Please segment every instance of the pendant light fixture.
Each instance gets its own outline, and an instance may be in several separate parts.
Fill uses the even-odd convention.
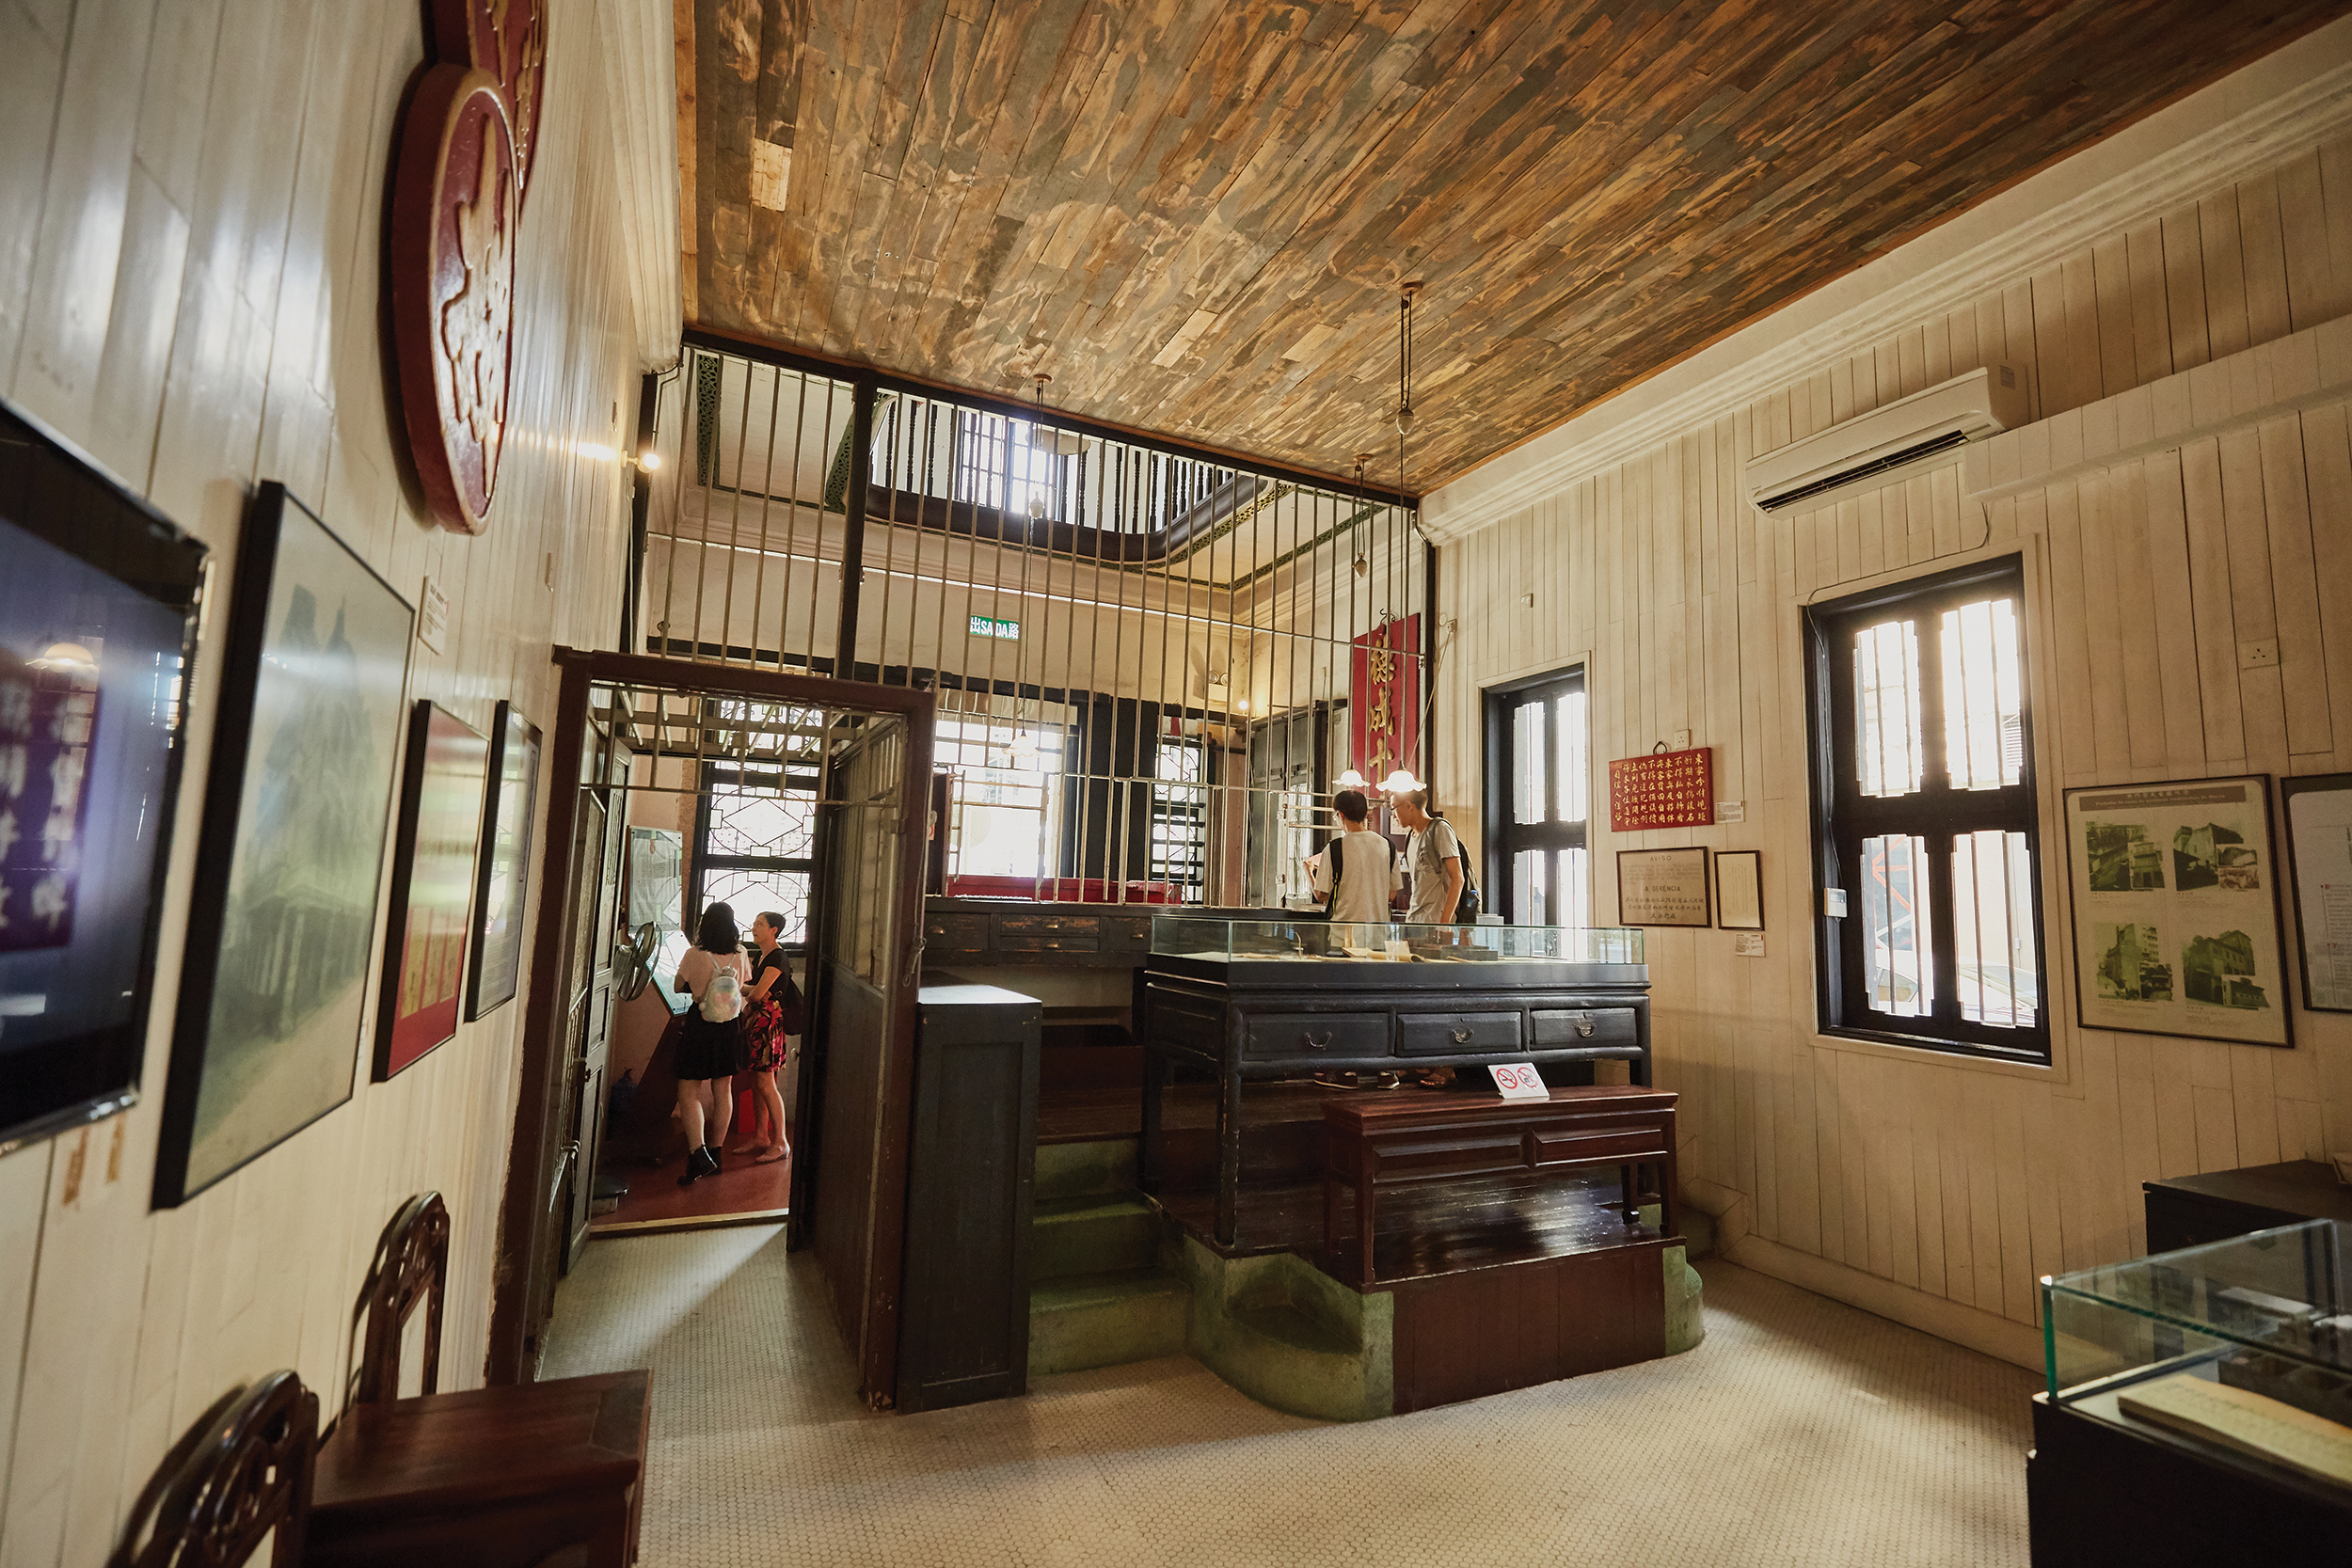
[[[1370,563],[1361,540],[1362,519],[1368,509],[1365,477],[1366,468],[1375,454],[1368,451],[1359,451],[1354,454],[1357,527],[1350,531],[1358,537],[1352,565],[1353,574],[1359,578],[1369,578]]]
[[[1052,378],[1046,372],[1034,372],[1033,417],[1031,421],[1030,443],[1033,449],[1050,453],[1056,450],[1045,430],[1043,403],[1044,389]],[[1032,481],[1027,505],[1029,515],[1034,519],[1042,520],[1049,510],[1045,497]]]

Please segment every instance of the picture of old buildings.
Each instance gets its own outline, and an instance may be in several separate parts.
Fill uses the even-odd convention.
[[[2155,925],[2142,923],[2097,927],[2095,931],[2097,992],[2102,1000],[2169,1002],[2174,994],[2172,966],[2163,961],[2160,936]]]
[[[2256,968],[2251,939],[2243,931],[2231,930],[2213,937],[2191,937],[2183,949],[2182,972],[2188,1000],[2248,1010],[2261,1010],[2270,1007],[2265,989],[2254,982]]]
[[[2161,844],[2149,840],[2142,824],[2090,822],[2085,825],[2086,846],[2090,866],[2090,887],[2092,892],[2125,892],[2164,889]]]
[[[2175,885],[2181,892],[2217,887],[2239,891],[2257,890],[2260,886],[2257,851],[2246,846],[2241,832],[2220,824],[2210,823],[2201,828],[2182,828],[2175,832],[2173,849]]]

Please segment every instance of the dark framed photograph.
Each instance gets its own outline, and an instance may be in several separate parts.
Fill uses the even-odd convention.
[[[400,760],[413,607],[278,483],[258,487],[246,518],[222,648],[222,677],[188,923],[191,933],[179,997],[153,1191],[157,1207],[177,1206],[348,1101],[363,1026],[386,832]]]
[[[2284,986],[2279,874],[2269,806],[2268,774],[2073,788],[2064,797],[2079,1016],[2084,1026],[2283,1047],[2292,1045],[2290,999]]]
[[[516,995],[522,950],[541,745],[540,732],[502,700],[493,723],[482,827],[483,843],[474,892],[474,940],[469,961],[467,1019],[478,1021]]]
[[[1642,927],[1709,927],[1711,923],[1708,849],[1703,847],[1618,851],[1616,857],[1620,925]]]
[[[1760,884],[1760,851],[1716,851],[1714,856],[1715,894],[1718,927],[1729,930],[1764,930],[1764,921]]]
[[[387,1081],[455,1036],[458,1026],[475,869],[490,748],[488,738],[428,699],[413,704],[393,844],[393,867],[376,1022],[373,1081]]]
[[[2352,772],[2280,779],[2280,789],[2293,879],[2305,1007],[2314,1011],[2352,1011]]]
[[[188,683],[206,550],[38,423],[0,402],[0,1151],[123,1109],[136,1101],[147,1034],[165,875],[178,793]]]

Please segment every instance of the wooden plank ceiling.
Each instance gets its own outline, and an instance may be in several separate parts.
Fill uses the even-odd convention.
[[[690,322],[997,395],[1047,370],[1056,406],[1142,430],[1342,473],[1357,449],[1382,450],[1379,477],[1396,483],[1397,285],[1418,277],[1416,408],[1405,483],[1423,492],[1819,284],[1988,193],[2344,10],[2351,0],[1734,0],[1718,6],[1649,0],[1350,0],[1293,4],[1216,0],[676,0],[695,134],[685,157]]]

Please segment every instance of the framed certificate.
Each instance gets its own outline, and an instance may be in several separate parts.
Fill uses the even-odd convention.
[[[2267,774],[2073,789],[2064,796],[2080,1021],[2086,1026],[2277,1046],[2291,1045],[2290,999],[2285,991]]]
[[[2315,1011],[2352,1011],[2352,773],[2281,779],[2280,786],[2294,888],[2305,1006]]]
[[[1707,927],[1711,924],[1708,879],[1708,851],[1703,847],[1619,851],[1616,856],[1619,899],[1619,924],[1629,926],[1687,927]]]
[[[1727,930],[1760,930],[1764,929],[1760,888],[1760,851],[1717,851],[1714,857],[1716,926]]]

